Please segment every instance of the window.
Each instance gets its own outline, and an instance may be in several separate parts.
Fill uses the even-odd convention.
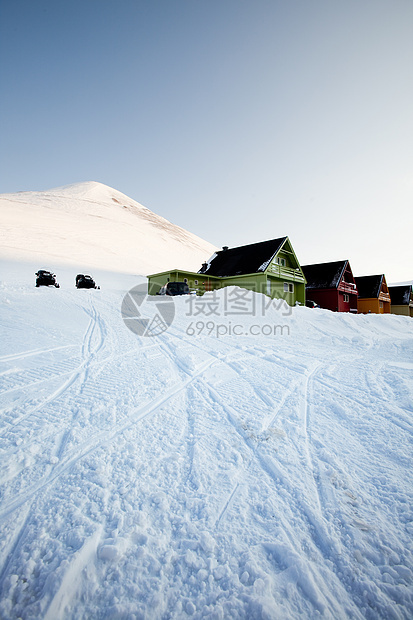
[[[382,301],[380,301],[380,309],[383,309],[384,306]]]
[[[281,257],[277,257],[276,260],[276,264],[281,265],[279,266],[285,267],[286,265],[286,259]]]
[[[198,280],[195,280],[194,283],[196,285],[198,285]]]
[[[349,296],[348,294],[344,294],[343,297],[344,302],[348,303],[349,301]]]
[[[186,278],[184,278],[184,283],[188,284],[186,283],[188,283],[188,279]]]
[[[294,285],[291,283],[284,282],[284,292],[289,293],[293,293],[294,291]]]

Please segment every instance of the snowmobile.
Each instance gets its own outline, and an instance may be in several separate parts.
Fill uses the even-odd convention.
[[[51,272],[44,270],[40,270],[35,273],[36,277],[36,287],[43,286],[53,286],[59,289],[60,285],[56,282],[56,275]]]
[[[97,286],[95,282],[90,275],[78,274],[76,277],[76,285],[75,283],[76,288],[80,289],[81,288],[91,289],[92,288],[96,289],[100,289],[100,286]]]

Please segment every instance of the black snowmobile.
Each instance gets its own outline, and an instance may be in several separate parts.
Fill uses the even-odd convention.
[[[40,270],[35,273],[36,277],[36,287],[43,286],[53,286],[59,289],[60,285],[56,282],[56,275],[51,272],[44,270]]]
[[[100,289],[90,275],[78,274],[76,277],[76,285],[75,283],[76,288],[80,289],[82,288],[89,289],[93,288],[94,289]]]

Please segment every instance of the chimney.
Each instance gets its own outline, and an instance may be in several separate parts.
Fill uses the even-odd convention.
[[[227,251],[228,250],[228,246],[223,246],[222,249],[222,251]]]

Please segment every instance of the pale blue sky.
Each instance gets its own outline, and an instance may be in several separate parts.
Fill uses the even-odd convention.
[[[388,282],[413,278],[412,228],[413,220],[413,0],[165,0],[0,0],[0,193],[44,189],[82,181],[100,181],[130,196],[155,212],[217,245],[237,245],[288,235],[302,264],[348,258],[356,275],[386,272]]]

